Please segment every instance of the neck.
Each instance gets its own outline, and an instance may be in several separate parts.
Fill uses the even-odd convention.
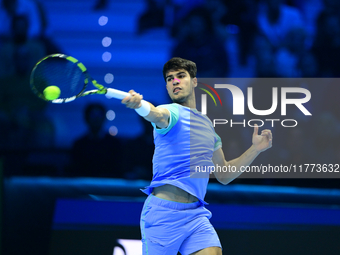
[[[180,105],[194,109],[196,109],[196,105],[195,94],[194,92],[183,102],[179,103]]]

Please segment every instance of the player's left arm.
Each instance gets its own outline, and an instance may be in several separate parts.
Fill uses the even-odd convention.
[[[225,160],[224,154],[221,148],[215,151],[212,159],[216,169],[218,169],[217,165],[222,168],[224,166],[226,167],[231,166],[229,167],[236,166],[237,171],[233,172],[229,171],[214,171],[214,174],[218,181],[225,185],[229,183],[240,175],[241,175],[241,167],[249,166],[260,153],[272,147],[272,141],[273,139],[271,131],[267,129],[262,131],[260,135],[258,133],[258,127],[259,126],[255,125],[253,134],[252,139],[252,146],[239,157],[235,159],[228,161]]]

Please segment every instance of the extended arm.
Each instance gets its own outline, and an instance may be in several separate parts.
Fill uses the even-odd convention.
[[[252,146],[238,158],[228,161],[225,160],[224,154],[221,148],[215,151],[213,155],[213,159],[212,159],[216,169],[218,170],[217,165],[222,168],[223,167],[232,167],[232,166],[236,167],[237,171],[233,172],[229,171],[215,171],[214,174],[218,181],[225,185],[229,183],[243,173],[240,171],[242,166],[249,166],[260,153],[272,147],[272,134],[270,130],[263,130],[259,136],[258,133],[258,128],[257,124],[254,128],[254,131],[252,141]]]
[[[161,107],[157,108],[155,106],[148,102],[150,105],[150,111],[148,115],[144,116],[145,119],[150,122],[155,123],[156,126],[160,128],[165,128],[168,126],[169,122],[170,114],[169,110],[162,108]],[[127,97],[122,100],[122,103],[126,105],[128,108],[135,109],[140,107],[141,105],[141,101],[144,97],[138,93],[137,93],[132,90],[128,92],[132,95],[129,97]]]

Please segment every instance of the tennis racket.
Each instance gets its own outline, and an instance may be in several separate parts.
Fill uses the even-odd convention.
[[[106,96],[118,99],[122,99],[127,96],[131,96],[131,94],[115,89],[107,88],[100,84],[90,76],[85,66],[75,58],[64,54],[51,54],[38,61],[31,72],[30,81],[30,85],[33,92],[41,99],[54,103],[65,103],[70,102],[80,97],[97,94],[108,95]],[[60,90],[60,96],[56,99],[50,100],[45,97],[43,91],[50,86],[57,86]],[[142,106],[138,109],[142,110],[144,109],[149,109],[149,105],[146,101],[142,100]],[[96,89],[85,91],[89,83],[92,83]]]

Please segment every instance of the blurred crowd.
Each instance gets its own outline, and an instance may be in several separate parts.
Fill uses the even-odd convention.
[[[197,63],[199,77],[226,77],[289,78],[331,78],[340,76],[340,66],[337,61],[340,50],[340,2],[336,0],[241,0],[237,1],[225,0],[146,0],[146,9],[138,19],[138,36],[156,28],[167,30],[173,39],[174,44],[170,55],[189,59]],[[0,159],[7,165],[15,160],[19,151],[54,149],[54,126],[45,115],[46,104],[33,95],[28,85],[30,72],[35,63],[42,57],[48,54],[58,52],[58,48],[45,34],[47,20],[40,2],[32,0],[0,0],[0,135]],[[92,176],[134,179],[151,179],[153,146],[152,141],[152,127],[143,121],[144,134],[134,140],[124,141],[110,135],[102,129],[106,110],[102,105],[89,105],[83,113],[90,132],[76,141],[69,152],[69,162],[65,168],[38,171],[36,166],[24,168],[11,165],[6,175],[22,175],[43,174],[59,176]],[[277,158],[283,163],[310,163],[316,158],[329,163],[340,163],[340,147],[338,143],[340,136],[340,111],[338,105],[339,86],[331,82],[328,84],[308,85],[304,83],[297,86],[307,87],[315,98],[310,106],[315,117],[313,123],[301,119],[301,127],[286,130],[276,136],[280,149],[272,150],[270,158]],[[243,134],[236,134],[223,143],[226,155],[235,155],[246,146],[246,142],[241,145],[235,137]],[[107,1],[98,0],[93,11],[101,10],[107,6]],[[107,160],[97,161],[102,153],[107,158],[114,159],[114,164]],[[257,96],[257,102],[261,100],[261,96],[269,90]],[[254,91],[257,85],[253,83]],[[130,169],[125,172],[120,169]]]
[[[338,0],[242,0],[238,1],[222,0],[205,0],[193,1],[171,0],[148,0],[148,10],[140,16],[139,32],[143,33],[150,29],[157,27],[167,27],[176,41],[172,55],[190,59],[197,63],[201,77],[303,77],[339,77],[339,66],[336,61],[339,50],[340,23],[339,16],[340,5]]]
[[[32,0],[0,0],[0,92],[0,131],[2,135],[0,141],[0,149],[22,149],[36,147],[40,148],[45,147],[49,147],[53,142],[53,127],[51,123],[44,115],[44,111],[46,104],[42,101],[37,99],[30,90],[29,81],[30,72],[37,61],[46,55],[59,50],[50,39],[45,36],[46,20],[40,3]]]

